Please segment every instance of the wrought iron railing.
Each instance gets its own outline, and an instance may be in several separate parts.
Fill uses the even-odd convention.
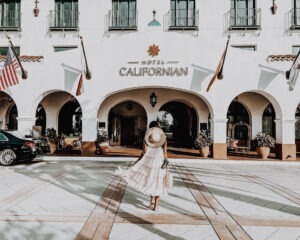
[[[259,8],[231,8],[229,12],[226,13],[227,27],[229,29],[256,29],[260,29],[261,27],[261,9]]]
[[[167,27],[169,30],[184,29],[192,29],[190,30],[198,29],[199,23],[199,11],[196,9],[171,9],[165,17],[167,18]]]
[[[110,10],[107,16],[108,28],[108,30],[135,30],[137,29],[138,17],[137,19],[138,14],[137,10],[133,9],[135,10],[130,10],[125,12],[121,12],[116,10]]]
[[[300,8],[294,8],[290,10],[288,16],[289,14],[290,28],[291,29],[300,29]]]
[[[65,11],[57,10],[54,10],[50,11],[50,29],[54,30],[56,29],[73,30],[77,30],[79,25],[78,26],[79,16],[79,12],[77,11]]]
[[[0,29],[4,30],[19,30],[21,27],[21,15],[20,11],[5,11],[1,10],[0,13]]]

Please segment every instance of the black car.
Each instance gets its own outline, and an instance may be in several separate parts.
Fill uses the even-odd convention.
[[[37,154],[35,143],[31,140],[21,138],[16,136],[8,131],[6,131],[0,130],[0,164],[5,165],[10,165],[19,160],[32,160]]]

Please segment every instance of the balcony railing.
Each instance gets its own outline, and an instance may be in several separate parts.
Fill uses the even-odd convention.
[[[254,29],[252,30],[260,29],[261,27],[261,9],[257,8],[233,8],[228,12],[226,14],[226,19],[227,23],[226,24],[228,29],[231,30],[249,30]]]
[[[167,25],[168,30],[197,30],[199,25],[199,11],[196,9],[171,9],[165,17],[166,17]]]
[[[110,10],[107,16],[108,28],[108,30],[136,30],[137,28],[137,17],[138,13],[137,10],[133,9],[135,10],[130,10],[125,13],[126,14],[122,13],[122,14],[118,11]]]
[[[78,26],[79,12],[77,11],[65,11],[57,10],[54,10],[50,11],[50,29],[53,30],[78,30]]]
[[[300,29],[300,8],[294,8],[290,10],[289,13],[290,29]]]
[[[0,30],[20,30],[21,26],[21,14],[19,10],[19,12],[13,11],[0,11]]]

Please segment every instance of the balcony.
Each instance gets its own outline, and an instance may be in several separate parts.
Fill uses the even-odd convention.
[[[300,29],[300,8],[294,8],[289,11],[288,16],[290,23],[290,27],[288,27],[292,30],[295,30]]]
[[[19,12],[16,13],[16,11],[0,11],[0,31],[20,31],[21,27],[21,13]]]
[[[76,31],[79,29],[78,24],[79,15],[78,11],[67,11],[53,10],[51,11],[50,12],[50,17],[49,15],[50,21],[50,30],[54,31],[58,30],[72,31]]]
[[[196,9],[171,9],[165,16],[165,20],[168,30],[198,30],[199,22],[199,11]]]
[[[111,9],[107,15],[108,30],[119,30],[123,31],[130,30],[137,30],[137,17],[138,13],[137,10],[130,10],[125,14],[121,15],[119,11],[113,11]]]
[[[225,16],[227,29],[232,30],[256,30],[261,29],[261,9],[257,8],[241,8],[235,9],[237,8],[233,8],[228,12],[227,12]]]

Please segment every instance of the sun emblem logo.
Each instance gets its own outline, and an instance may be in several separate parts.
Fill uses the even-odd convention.
[[[159,47],[154,44],[151,46],[149,46],[148,52],[150,56],[155,57],[153,56],[158,56],[160,50]]]

